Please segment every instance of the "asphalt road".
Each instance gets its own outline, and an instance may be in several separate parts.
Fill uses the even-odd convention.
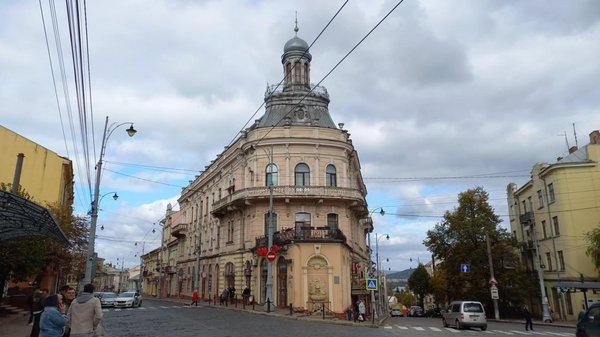
[[[257,337],[306,336],[349,337],[392,336],[438,337],[453,336],[457,337],[468,336],[505,336],[509,335],[522,336],[574,336],[574,329],[551,326],[534,326],[535,332],[524,332],[524,324],[493,322],[489,322],[487,332],[476,329],[459,330],[452,328],[443,328],[441,319],[395,317],[389,319],[377,329],[360,324],[349,325],[332,322],[324,322],[318,319],[300,319],[215,307],[190,307],[184,304],[144,299],[142,308],[129,309],[105,309],[103,321],[107,337],[131,337],[162,336],[177,337],[196,336],[219,337]]]

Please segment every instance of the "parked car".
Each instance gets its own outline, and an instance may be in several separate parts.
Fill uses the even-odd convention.
[[[442,320],[444,328],[449,326],[447,325],[452,325],[458,329],[474,327],[480,328],[484,332],[487,328],[487,321],[485,312],[483,306],[480,302],[472,301],[453,301],[448,307],[446,311],[442,313]]]
[[[576,337],[596,337],[600,336],[600,303],[593,303],[588,309],[585,315],[582,319],[578,321],[576,328]]]
[[[409,310],[409,317],[423,317],[424,315],[424,311],[422,307],[418,306],[411,306]]]
[[[425,316],[428,317],[442,317],[442,312],[440,308],[438,307],[434,307],[436,308],[429,309],[425,312]]]
[[[118,295],[114,302],[114,307],[118,308],[127,307],[132,307],[130,308],[138,307],[142,305],[142,299],[139,293],[134,291],[130,291],[132,292],[124,292]]]
[[[115,293],[111,292],[103,292],[100,297],[99,296],[102,307],[112,307],[115,305],[115,301],[117,297],[117,295]]]
[[[392,306],[391,304],[390,316],[392,317],[401,316],[405,316],[406,307],[404,305],[400,304],[393,304]]]

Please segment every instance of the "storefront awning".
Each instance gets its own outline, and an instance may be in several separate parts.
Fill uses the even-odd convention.
[[[69,241],[53,217],[47,209],[31,201],[9,192],[0,190],[0,243],[4,243],[12,239],[31,237],[47,237],[68,245]]]

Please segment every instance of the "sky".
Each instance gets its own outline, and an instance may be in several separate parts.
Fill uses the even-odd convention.
[[[106,115],[114,129],[108,138],[100,187],[101,196],[96,252],[108,262],[129,267],[139,264],[139,255],[160,245],[159,220],[164,217],[167,203],[175,204],[181,190],[243,130],[264,113],[263,102],[266,85],[278,83],[283,76],[281,61],[284,43],[293,37],[296,12],[300,37],[312,45],[311,81],[327,87],[331,101],[329,108],[334,123],[344,123],[358,152],[375,226],[371,239],[378,251],[383,270],[404,270],[432,260],[422,241],[447,210],[455,208],[458,193],[481,185],[489,194],[491,204],[507,228],[506,186],[511,182],[524,185],[535,162],[554,162],[572,146],[589,144],[588,133],[600,128],[598,79],[600,75],[600,2],[593,0],[551,1],[405,0],[364,41],[351,51],[399,2],[382,0],[366,1],[274,1],[113,0],[91,1],[86,3],[91,107],[86,112],[90,157],[84,159],[65,3],[56,1],[54,15],[49,2],[27,1],[0,0],[0,124],[72,161],[75,169],[75,209],[80,215],[89,211],[94,181],[94,164],[98,160]],[[129,139],[125,131],[130,121],[139,133]],[[316,38],[342,5],[342,9],[320,37]],[[61,76],[59,50],[63,54],[65,77]],[[115,202],[111,197],[114,191],[120,196]],[[329,73],[350,52],[349,56]]]

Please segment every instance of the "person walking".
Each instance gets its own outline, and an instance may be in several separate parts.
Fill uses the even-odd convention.
[[[67,314],[68,320],[68,325],[70,329],[70,337],[90,337],[101,335],[100,329],[102,329],[101,322],[103,315],[100,300],[93,296],[94,290],[94,284],[86,284],[84,287],[83,292],[73,300]]]
[[[366,312],[366,308],[365,304],[361,299],[358,304],[358,309],[359,313],[358,320],[360,321],[364,321],[365,319]]]
[[[75,298],[76,294],[75,289],[71,287],[67,288],[65,297],[63,297],[63,304],[62,309],[63,307],[62,313],[66,315],[71,304]],[[70,329],[67,325],[66,327],[62,337],[70,337]]]
[[[45,337],[62,337],[67,321],[66,316],[61,312],[62,308],[62,295],[49,295],[44,301],[44,309],[40,319],[40,336]]]
[[[198,306],[198,293],[196,289],[193,293],[192,299],[192,303],[189,305],[191,306],[195,304],[195,306]]]
[[[533,328],[531,314],[528,309],[526,305],[523,310],[523,314],[525,318],[525,329],[526,331],[531,330],[533,331],[534,329]]]
[[[41,314],[43,313],[44,307],[43,303],[48,293],[44,290],[38,290],[34,295],[30,311],[31,315],[30,322],[33,326],[29,337],[39,337],[40,331],[40,322]]]

